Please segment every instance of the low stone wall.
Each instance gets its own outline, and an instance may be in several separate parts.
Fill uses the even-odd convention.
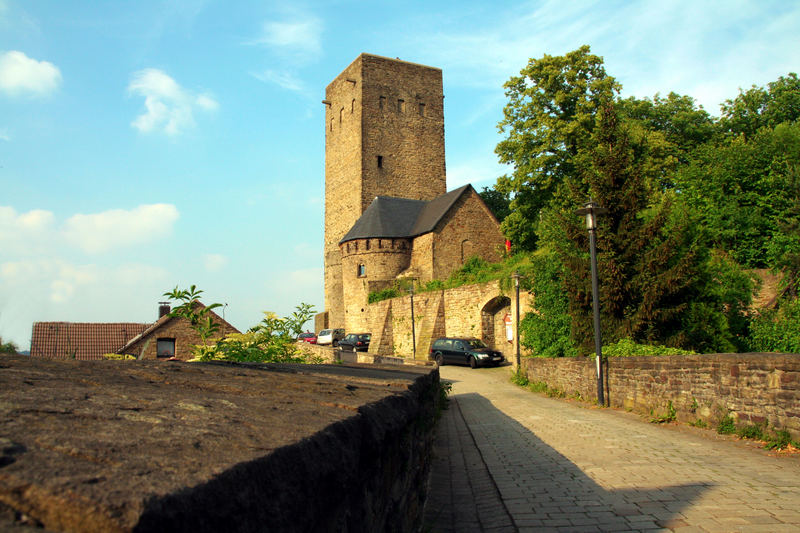
[[[765,424],[775,428],[788,430],[795,438],[800,438],[800,354],[745,353],[741,354],[713,354],[686,356],[609,358],[606,367],[606,394],[611,406],[648,414],[665,414],[670,401],[676,410],[678,420],[686,421],[702,420],[713,427],[723,415],[730,414],[741,424]],[[524,364],[529,380],[543,382],[570,395],[578,394],[584,399],[594,399],[597,395],[597,383],[594,360],[590,358],[526,358]]]
[[[439,377],[435,368],[352,365],[274,365],[129,361],[57,361],[8,356],[0,360],[0,531],[22,524],[54,531],[419,531],[430,459]]]

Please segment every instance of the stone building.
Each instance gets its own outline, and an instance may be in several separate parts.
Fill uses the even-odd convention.
[[[496,219],[470,185],[446,192],[442,73],[440,69],[363,53],[327,86],[325,99],[326,111],[325,241],[324,246],[325,284],[325,312],[318,315],[316,327],[343,327],[348,331],[368,331],[368,293],[390,286],[398,278],[412,278],[421,282],[444,278],[474,255],[490,261],[497,260],[504,241]]]
[[[174,359],[189,360],[192,356],[192,346],[203,343],[198,333],[193,329],[187,319],[169,316],[171,306],[162,304],[159,308],[159,319],[152,323],[83,323],[61,322],[37,322],[32,325],[31,357],[63,359],[90,360],[103,360],[105,354],[126,354],[134,356],[138,359]],[[217,337],[223,337],[240,331],[210,310],[211,319],[220,326]],[[197,301],[198,306],[204,305]]]

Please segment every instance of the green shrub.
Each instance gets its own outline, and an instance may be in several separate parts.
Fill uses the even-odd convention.
[[[784,449],[790,445],[794,446],[796,448],[800,448],[800,443],[792,441],[790,434],[785,430],[777,430],[774,435],[768,436],[766,438],[765,448],[772,450],[780,450]]]
[[[382,290],[374,292],[369,293],[368,298],[368,303],[374,303],[388,299],[394,298],[400,296],[400,292],[398,287],[389,287]]]
[[[566,293],[563,287],[563,267],[555,254],[546,249],[541,249],[530,256],[530,268],[531,284],[535,298],[535,312],[526,313],[520,323],[520,344],[529,349],[538,357],[577,357],[577,348],[570,335],[570,325],[571,321]]]
[[[775,310],[764,311],[751,322],[751,336],[750,341],[751,349],[755,351],[772,352],[800,353],[800,299],[780,301],[780,306]]]
[[[672,422],[676,420],[676,410],[671,400],[668,402],[667,409],[665,413],[661,415],[655,415],[650,419],[651,423],[663,423]]]
[[[630,339],[623,339],[615,343],[604,346],[602,352],[604,356],[611,357],[650,356],[692,355],[696,353],[694,351],[658,345],[639,344]]]
[[[728,413],[720,419],[717,425],[717,433],[722,434],[732,434],[736,432],[736,427],[734,418]]]
[[[736,434],[741,438],[759,440],[764,440],[766,437],[763,426],[758,425],[746,425],[736,429]]]

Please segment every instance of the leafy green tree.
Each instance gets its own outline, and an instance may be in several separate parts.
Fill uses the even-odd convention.
[[[536,241],[535,228],[539,219],[539,212],[549,204],[559,186],[575,171],[574,158],[590,136],[595,125],[595,115],[601,102],[610,101],[619,91],[620,87],[613,77],[607,75],[601,57],[591,54],[589,46],[584,46],[563,56],[545,56],[540,59],[531,59],[518,76],[513,77],[504,85],[508,102],[504,109],[504,117],[497,127],[507,137],[497,145],[496,152],[501,162],[513,165],[513,172],[498,179],[496,190],[511,195],[511,213],[503,221],[503,231],[518,249],[534,249]]]
[[[270,312],[265,312],[265,317],[261,322],[243,334],[233,334],[208,347],[204,347],[196,353],[197,359],[203,361],[220,360],[247,362],[305,363],[310,362],[305,354],[298,350],[295,343],[297,336],[302,333],[304,324],[314,316],[314,307],[304,303],[299,305],[291,315],[281,318]]]
[[[675,175],[676,186],[687,203],[700,214],[702,223],[707,229],[713,247],[728,251],[734,260],[750,268],[767,268],[782,260],[783,250],[771,242],[774,237],[784,246],[797,248],[796,237],[786,239],[791,233],[791,223],[798,218],[790,212],[797,198],[796,176],[800,167],[800,122],[779,124],[774,128],[762,127],[748,138],[743,135],[727,139],[720,143],[709,143],[695,150],[692,161]]]
[[[790,73],[785,77],[781,76],[778,80],[767,84],[766,88],[753,85],[749,90],[743,91],[735,98],[727,101],[722,106],[722,116],[720,122],[720,127],[722,131],[730,135],[736,136],[740,135],[750,140],[761,128],[774,128],[780,124],[796,122],[800,117],[800,81],[796,73]]]
[[[15,355],[19,352],[17,345],[11,341],[10,341],[4,343],[2,337],[0,337],[0,354]]]
[[[535,310],[525,314],[520,323],[520,343],[539,357],[568,357],[577,355],[577,348],[571,337],[569,306],[567,294],[564,289],[564,268],[555,253],[547,248],[541,248],[531,255],[532,270],[529,277],[532,281],[532,289],[535,296]]]
[[[632,134],[632,125],[624,121],[614,103],[608,100],[600,108],[590,140],[582,146],[573,158],[576,170],[559,193],[560,199],[546,212],[540,233],[543,242],[551,243],[565,268],[564,286],[568,297],[572,337],[584,354],[592,351],[593,327],[591,315],[591,279],[588,258],[588,235],[582,220],[573,211],[590,197],[610,211],[601,217],[597,237],[603,339],[608,343],[622,339],[709,351],[733,348],[722,306],[707,290],[710,255],[699,226],[676,194],[653,191],[647,181],[643,167],[647,159],[648,144]],[[686,316],[702,321],[699,327],[709,332],[709,338],[699,338],[686,330],[691,325]]]
[[[209,339],[219,331],[221,325],[213,320],[212,313],[213,309],[223,306],[219,303],[215,303],[205,306],[200,303],[199,298],[204,291],[197,289],[196,285],[192,285],[187,289],[179,289],[177,285],[172,291],[162,294],[171,300],[183,302],[178,306],[173,308],[169,315],[173,317],[179,317],[188,320],[191,326],[200,336],[204,346],[207,346]]]
[[[511,213],[510,205],[511,201],[509,193],[500,191],[495,188],[483,187],[481,191],[478,193],[500,223]]]

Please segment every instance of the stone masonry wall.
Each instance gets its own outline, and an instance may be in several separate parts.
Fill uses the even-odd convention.
[[[609,358],[607,365],[607,399],[613,407],[623,408],[646,414],[664,414],[670,401],[676,410],[680,421],[694,421],[701,419],[713,427],[723,415],[730,413],[741,424],[766,424],[775,428],[788,430],[796,438],[800,438],[800,354],[745,353],[741,354],[710,354],[690,356]],[[576,393],[587,399],[595,399],[597,394],[595,363],[591,358],[528,358],[523,361],[530,381],[544,382],[571,395]]]
[[[470,188],[456,203],[450,211],[438,225],[434,232],[433,245],[434,264],[433,279],[446,279],[453,270],[460,267],[472,256],[477,256],[489,262],[500,261],[500,250],[505,242],[496,219],[474,190]]]
[[[152,332],[133,344],[125,352],[141,359],[157,359],[157,339],[162,338],[175,338],[175,357],[184,361],[192,358],[192,346],[202,344],[202,340],[198,332],[191,328],[189,321],[183,318],[172,317]],[[221,325],[221,329],[214,339],[209,339],[210,343],[235,331],[233,327],[212,312],[211,314],[214,321]]]
[[[16,530],[140,532],[293,531],[403,532],[420,530],[431,456],[439,377],[435,367],[359,365],[283,365],[172,363],[149,361],[98,361],[50,360],[6,355],[0,362],[0,531]]]
[[[397,275],[408,267],[411,253],[411,242],[407,239],[357,239],[341,245],[345,315],[344,326],[347,332],[369,332],[369,323],[366,312],[369,293],[390,286]],[[359,277],[359,264],[364,266],[364,275]]]
[[[442,70],[436,68],[362,53],[363,98],[362,193],[362,212],[377,195],[424,200],[430,200],[446,192]],[[379,155],[382,162],[378,166]]]
[[[327,86],[326,93],[325,227],[324,248],[325,276],[325,305],[330,327],[343,327],[345,322],[342,267],[338,243],[377,195],[429,200],[446,192],[445,170],[442,74],[439,69],[363,53]]]
[[[447,290],[417,293],[414,297],[416,352],[418,360],[427,360],[431,344],[436,338],[444,336],[460,336],[481,338],[501,351],[511,363],[515,363],[515,343],[506,341],[504,319],[507,312],[512,318],[512,335],[516,336],[515,294],[503,294],[497,280],[489,283],[468,285]],[[409,295],[370,304],[367,310],[369,323],[368,327],[372,335],[369,353],[377,355],[397,355],[403,357],[411,357],[413,352],[411,326],[411,299]],[[484,312],[490,312],[493,328],[493,339],[484,338]],[[532,296],[522,290],[520,308],[522,315],[528,310]],[[505,303],[498,308],[496,304],[500,299]],[[523,347],[522,354],[527,354]]]

